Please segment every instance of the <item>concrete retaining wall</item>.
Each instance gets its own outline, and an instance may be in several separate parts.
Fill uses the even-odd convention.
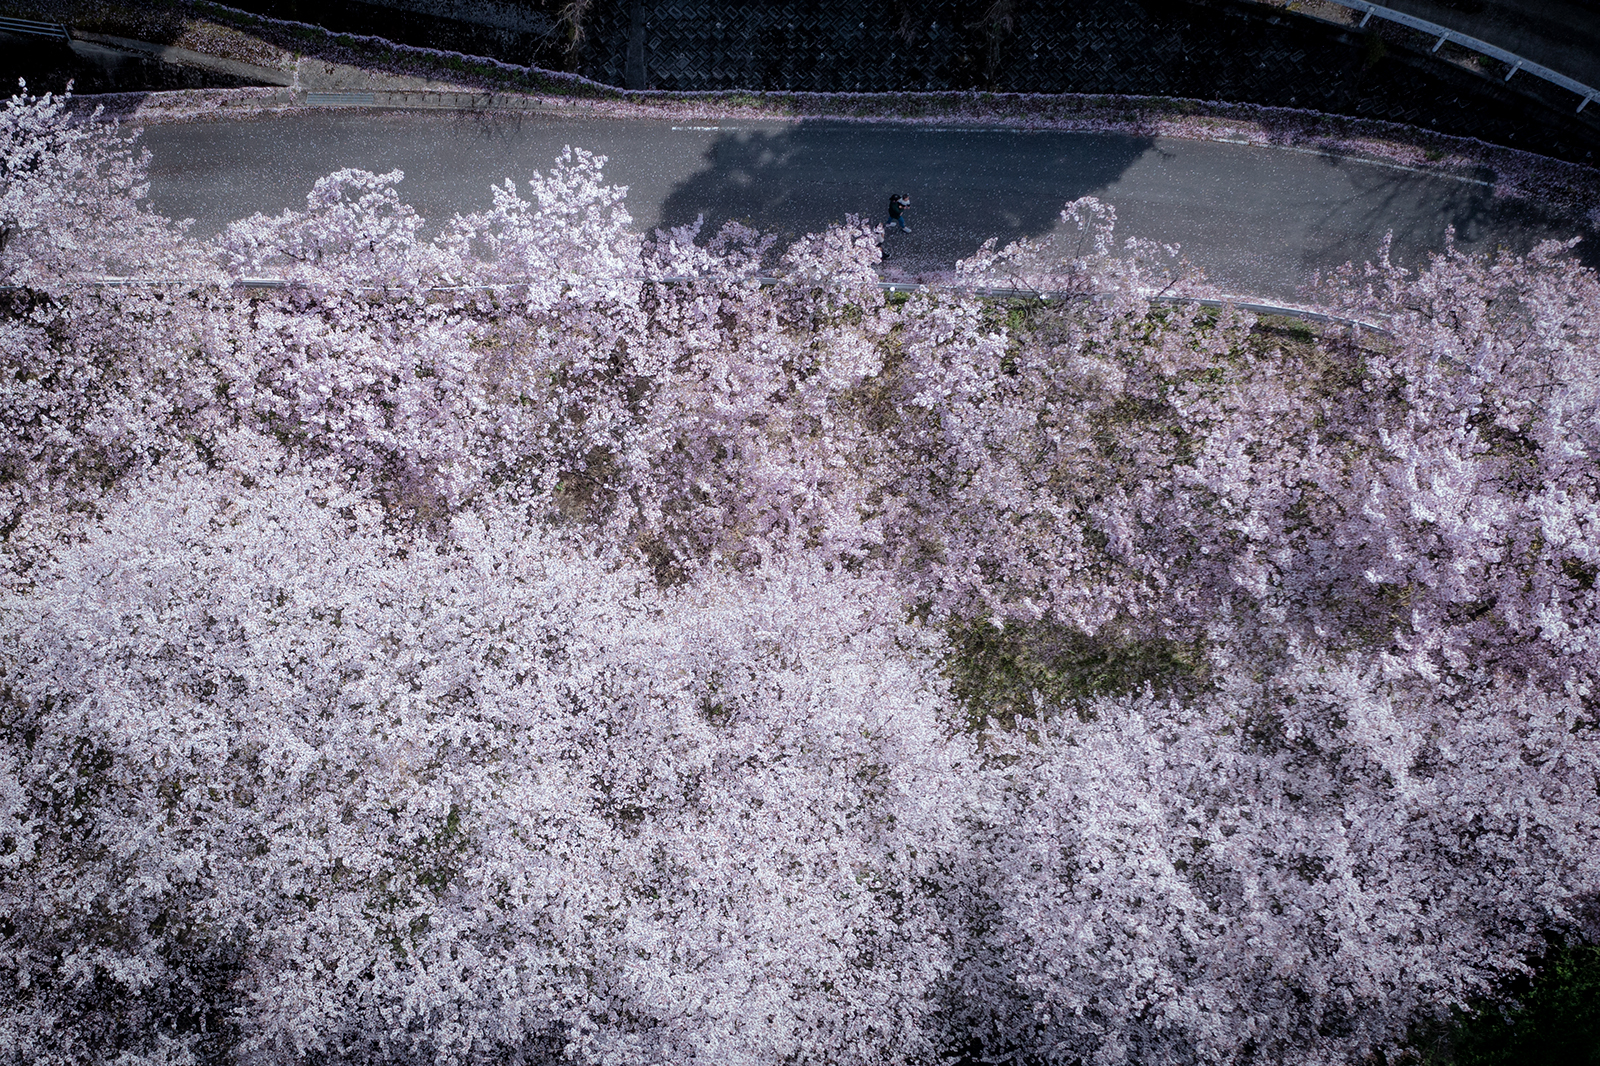
[[[622,88],[836,92],[969,90],[1157,95],[1288,106],[1405,123],[1583,162],[1600,161],[1600,106],[1577,115],[1567,92],[1528,77],[1506,86],[1490,60],[1479,73],[1446,63],[1409,30],[1375,21],[1364,30],[1335,24],[1246,0],[1008,0],[889,0],[869,5],[856,0],[592,0],[577,73]],[[479,6],[467,0],[232,0],[237,5],[267,14],[396,39],[560,70],[567,58],[550,14],[554,3],[515,5],[504,0]],[[1494,4],[1504,0],[1402,0],[1407,3]],[[523,29],[510,29],[515,9],[527,20]]]
[[[1577,100],[1564,90],[1529,79],[1505,86],[1492,68],[1476,73],[1440,60],[1410,30],[1376,21],[1362,30],[1238,0],[1103,0],[1081,5],[1014,0],[1007,28],[974,17],[980,6],[956,0],[877,5],[870,16],[858,0],[629,0],[598,1],[580,73],[608,84],[629,85],[628,45],[642,36],[643,83],[649,88],[679,90],[897,91],[987,89],[992,91],[1108,93],[1188,97],[1295,107],[1401,122],[1581,161],[1600,159],[1600,112],[1573,116]]]

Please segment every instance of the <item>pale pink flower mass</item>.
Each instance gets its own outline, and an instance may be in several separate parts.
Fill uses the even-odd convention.
[[[1318,281],[1321,306],[1385,323],[1388,335],[1151,300],[1199,291],[1177,248],[1117,237],[1111,204],[1066,204],[1062,237],[982,249],[956,276],[1086,297],[1005,305],[947,291],[884,296],[877,231],[857,218],[781,250],[776,284],[757,278],[773,239],[742,226],[639,235],[599,156],[576,150],[433,235],[402,197],[403,175],[344,170],[316,182],[304,210],[240,221],[208,243],[142,207],[143,163],[115,129],[69,122],[49,98],[12,100],[0,125],[0,514],[0,1054],[35,1063],[929,1063],[945,1058],[1111,1063],[1345,1063],[1403,1047],[1408,1028],[1491,990],[1557,934],[1600,934],[1600,592],[1600,282],[1557,242],[1491,259],[1445,248],[1416,273],[1377,259]],[[958,693],[958,634],[975,625],[990,639],[1100,648],[1124,673],[1032,687],[1007,716]],[[229,285],[262,274],[292,282],[271,291]]]

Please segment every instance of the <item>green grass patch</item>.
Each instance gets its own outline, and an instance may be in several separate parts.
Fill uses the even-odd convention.
[[[1413,1033],[1412,1046],[1425,1066],[1600,1066],[1600,944],[1555,944],[1537,967],[1534,975],[1509,982],[1498,997],[1476,1005],[1474,1012],[1456,1011],[1448,1025],[1427,1027]]]
[[[1064,712],[1090,718],[1095,698],[1141,692],[1147,685],[1158,694],[1184,696],[1197,692],[1209,682],[1210,669],[1203,645],[1170,640],[1130,638],[1106,631],[1093,636],[1052,623],[1010,624],[999,630],[987,619],[956,623],[946,629],[953,648],[942,667],[954,697],[961,703],[969,731],[982,732],[990,719],[1007,731],[1017,728],[1018,720],[1034,720]]]

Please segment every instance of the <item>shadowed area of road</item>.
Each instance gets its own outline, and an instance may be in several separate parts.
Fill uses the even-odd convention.
[[[262,116],[238,121],[150,126],[143,141],[152,150],[151,203],[164,214],[197,218],[197,235],[216,233],[231,219],[300,206],[315,179],[341,167],[406,171],[400,194],[433,224],[491,204],[489,186],[547,169],[566,144],[608,155],[608,179],[629,186],[628,207],[641,231],[690,223],[703,213],[707,236],[733,218],[784,237],[820,230],[852,213],[880,223],[891,190],[911,194],[910,234],[891,233],[885,242],[890,265],[909,274],[948,268],[993,235],[1004,241],[1049,232],[1064,202],[1093,194],[1117,207],[1119,234],[1173,242],[1227,292],[1290,299],[1314,272],[1374,257],[1385,231],[1394,231],[1396,261],[1412,266],[1442,247],[1448,225],[1466,250],[1525,249],[1540,238],[1587,235],[1581,254],[1590,266],[1600,266],[1600,242],[1585,227],[1529,203],[1495,198],[1484,178],[1462,180],[1313,152],[1103,133],[940,128],[899,124],[572,119],[540,114],[347,111]]]
[[[889,234],[886,249],[892,260],[912,270],[944,269],[992,236],[1007,241],[1048,232],[1056,223],[1063,202],[1108,188],[1154,146],[1150,138],[1101,133],[1043,136],[1012,131],[804,122],[775,128],[709,123],[675,132],[705,137],[699,169],[677,185],[661,206],[660,217],[676,222],[705,215],[707,234],[731,218],[778,234],[782,243],[854,213],[875,224],[885,222],[890,194],[904,191],[913,201],[905,217],[912,235]]]

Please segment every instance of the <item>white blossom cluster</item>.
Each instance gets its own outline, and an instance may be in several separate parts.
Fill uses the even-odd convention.
[[[1600,282],[1555,244],[1491,261],[1447,249],[1419,274],[1381,262],[1325,279],[1324,302],[1384,319],[1392,334],[1316,333],[1148,297],[1194,284],[1167,247],[1114,240],[1114,211],[1090,199],[1066,205],[1063,237],[982,250],[964,274],[1086,295],[1008,309],[950,293],[886,300],[876,284],[877,234],[856,219],[783,249],[746,227],[637,235],[600,158],[578,150],[430,238],[390,175],[345,170],[317,182],[304,210],[241,221],[207,244],[142,208],[142,165],[121,135],[65,121],[60,101],[16,99],[0,117],[0,394],[0,1058],[17,1063],[589,1063],[593,1064],[1348,1063],[1405,1049],[1408,1028],[1490,992],[1556,936],[1600,936],[1600,464]],[[1157,645],[1194,648],[1184,687],[1153,672],[991,719],[953,689],[950,625],[1096,641],[1132,662]],[[112,270],[166,282],[97,289],[83,282]],[[293,285],[239,293],[226,282],[265,274]]]

